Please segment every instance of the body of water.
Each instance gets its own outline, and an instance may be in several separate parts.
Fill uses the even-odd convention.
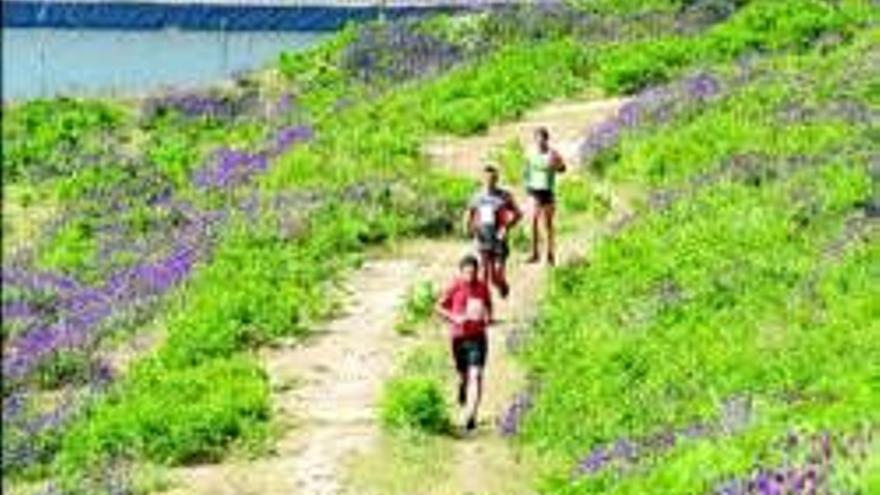
[[[187,88],[202,86],[224,79],[237,72],[259,68],[275,62],[280,52],[307,48],[325,37],[326,33],[302,32],[236,32],[163,30],[151,31],[36,29],[3,28],[2,33],[2,94],[4,101],[16,101],[24,99],[62,95],[132,95],[156,90],[164,87]]]

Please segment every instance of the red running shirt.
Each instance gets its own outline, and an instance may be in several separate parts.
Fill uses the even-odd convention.
[[[462,280],[457,280],[445,291],[441,301],[441,306],[452,314],[465,316],[464,322],[451,325],[451,333],[453,338],[460,337],[478,336],[485,334],[491,309],[491,298],[489,290],[486,284],[479,280],[472,283]]]

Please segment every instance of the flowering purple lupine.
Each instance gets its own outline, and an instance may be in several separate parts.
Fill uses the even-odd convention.
[[[682,441],[709,438],[732,433],[741,428],[749,421],[751,402],[747,396],[733,396],[721,402],[717,419],[714,423],[695,422],[676,429],[665,429],[652,434],[634,438],[620,438],[615,441],[597,445],[586,455],[577,462],[574,468],[574,477],[593,475],[612,465],[623,467],[635,465],[645,456],[658,454],[672,450]]]
[[[729,478],[719,481],[706,493],[714,495],[802,495],[833,492],[843,489],[847,478],[835,479],[838,468],[846,465],[859,469],[867,459],[867,452],[876,448],[877,439],[874,435],[876,424],[859,428],[849,433],[841,433],[833,434],[827,431],[806,435],[790,432],[780,439],[776,448],[782,451],[784,459],[781,464],[773,467],[758,466],[742,477]]]
[[[685,79],[684,83],[688,95],[694,98],[701,99],[706,99],[714,97],[721,93],[721,84],[717,78],[705,72]]]
[[[11,320],[28,320],[37,316],[37,309],[33,307],[33,305],[25,301],[19,301],[12,301],[4,302],[2,306],[2,315],[3,321],[7,322]]]
[[[294,95],[289,92],[284,92],[278,99],[275,105],[274,110],[277,115],[282,115],[288,113],[293,109],[294,105],[295,99]]]
[[[145,100],[142,106],[142,112],[147,119],[159,114],[169,111],[174,111],[188,118],[210,118],[228,120],[251,114],[258,104],[259,96],[250,90],[235,95],[223,94],[214,95],[195,92],[174,93],[151,97]]]
[[[533,407],[533,395],[534,391],[533,388],[521,392],[516,395],[498,422],[498,427],[502,436],[513,436],[518,433],[525,415]]]
[[[592,128],[580,146],[579,153],[582,162],[587,162],[594,159],[603,152],[616,146],[625,131],[648,124],[665,122],[684,111],[721,96],[723,88],[719,79],[711,74],[703,72],[682,79],[676,82],[643,90],[618,110],[617,114],[609,118]]]
[[[75,348],[89,345],[101,336],[97,332],[105,321],[114,314],[146,302],[170,289],[182,281],[192,269],[196,261],[197,249],[181,242],[169,255],[154,262],[148,262],[118,271],[109,277],[104,285],[98,288],[83,288],[63,298],[59,303],[60,316],[58,320],[35,328],[11,340],[7,345],[7,354],[3,362],[4,378],[14,380],[21,379],[32,371],[45,357],[53,354],[58,347]]]
[[[281,154],[295,144],[312,139],[314,134],[312,128],[308,126],[295,126],[282,129],[275,135],[274,140],[264,150],[252,153],[228,148],[221,148],[217,150],[207,165],[197,170],[194,176],[194,182],[200,189],[226,189],[238,186],[247,182],[256,175],[267,171],[271,159]]]
[[[301,125],[283,128],[276,132],[274,144],[268,151],[273,156],[280,155],[289,149],[295,144],[311,140],[314,136],[314,130],[308,126]]]
[[[93,345],[100,337],[100,328],[117,315],[138,309],[184,280],[200,255],[205,253],[205,247],[218,233],[217,226],[228,216],[224,211],[205,212],[171,200],[171,189],[159,182],[156,189],[143,186],[121,195],[117,208],[139,192],[158,189],[162,193],[152,205],[182,215],[183,221],[169,226],[172,231],[133,238],[119,222],[98,223],[92,231],[102,241],[97,261],[112,259],[114,253],[124,251],[142,260],[126,267],[117,268],[108,273],[103,284],[87,286],[70,277],[5,264],[2,274],[3,288],[48,293],[53,299],[53,314],[43,314],[21,334],[14,334],[6,346],[8,353],[3,362],[4,377],[15,380],[25,377],[45,358],[53,356],[57,348],[81,348]],[[230,186],[239,184],[268,169],[270,154],[276,156],[294,144],[311,138],[314,132],[307,125],[280,129],[272,142],[267,143],[266,151],[251,153],[222,149],[218,152],[217,166],[203,171],[200,177],[205,185]],[[4,312],[10,319],[31,314],[32,305],[27,301],[4,301]],[[217,103],[195,97],[169,99],[192,111],[212,110]],[[113,198],[97,198],[113,205]],[[164,248],[158,243],[171,244],[171,248]],[[141,178],[149,182],[153,179],[148,175]],[[156,256],[157,251],[165,251],[164,255]]]
[[[402,20],[386,24],[365,26],[360,29],[356,39],[347,46],[343,54],[343,67],[348,71],[364,81],[385,80],[405,80],[428,75],[450,67],[464,59],[465,55],[463,48],[449,41],[428,34],[418,29],[417,24],[411,21]]]
[[[122,181],[91,187],[74,206],[55,218],[46,230],[48,242],[72,221],[88,220],[84,227],[97,245],[95,255],[87,261],[88,274],[75,276],[37,269],[34,249],[21,249],[3,260],[2,283],[4,291],[3,316],[16,326],[4,336],[3,468],[13,470],[52,458],[52,443],[39,440],[62,429],[114,381],[115,371],[100,360],[99,346],[107,332],[121,324],[135,324],[147,315],[153,303],[186,280],[198,262],[210,254],[225,224],[239,209],[255,220],[264,212],[258,201],[241,202],[231,197],[221,199],[221,206],[213,211],[175,198],[174,182],[160,174],[149,158],[117,156]],[[283,95],[267,118],[285,118],[277,122],[269,121],[268,138],[254,152],[221,148],[206,167],[196,173],[210,189],[236,187],[267,171],[272,161],[295,145],[313,138],[313,129],[305,125],[288,126],[293,96]],[[188,116],[231,119],[256,114],[250,111],[255,93],[235,96],[176,95],[155,99],[144,106],[149,118],[163,106]],[[39,385],[46,364],[68,353],[85,360],[85,370],[77,360],[75,372]],[[38,387],[48,387],[61,398],[52,404],[46,404]],[[302,201],[302,197],[290,198],[274,195],[279,205]],[[107,493],[125,493],[126,484],[107,488]]]

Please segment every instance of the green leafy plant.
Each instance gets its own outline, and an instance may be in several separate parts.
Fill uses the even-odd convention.
[[[65,435],[56,464],[67,478],[74,479],[89,466],[116,456],[128,457],[133,455],[159,463],[182,463],[217,460],[231,441],[239,437],[260,434],[269,415],[268,397],[269,389],[265,374],[253,361],[243,358],[208,361],[197,367],[174,370],[154,360],[145,361],[137,366],[123,384],[100,402],[91,414],[90,421],[78,423]]]
[[[85,271],[96,254],[97,245],[94,239],[92,224],[87,220],[83,219],[69,223],[58,230],[50,244],[40,253],[39,264],[48,268],[60,270],[69,273],[81,273]]]
[[[400,334],[405,335],[415,334],[418,331],[418,327],[430,318],[433,313],[435,303],[438,296],[436,287],[432,282],[428,281],[415,285],[408,290],[401,313],[395,325],[395,331]]]
[[[382,422],[388,428],[394,430],[401,430],[412,429],[423,432],[437,434],[447,432],[449,425],[448,407],[441,388],[434,380],[421,376],[407,376],[394,379],[387,384],[379,408]]]

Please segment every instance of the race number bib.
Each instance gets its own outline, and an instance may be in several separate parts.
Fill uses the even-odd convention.
[[[496,221],[496,211],[493,205],[489,203],[484,203],[479,206],[478,211],[479,220],[482,225],[495,225]]]
[[[487,320],[487,311],[485,303],[481,298],[471,297],[467,299],[465,313],[467,321],[480,322]]]

